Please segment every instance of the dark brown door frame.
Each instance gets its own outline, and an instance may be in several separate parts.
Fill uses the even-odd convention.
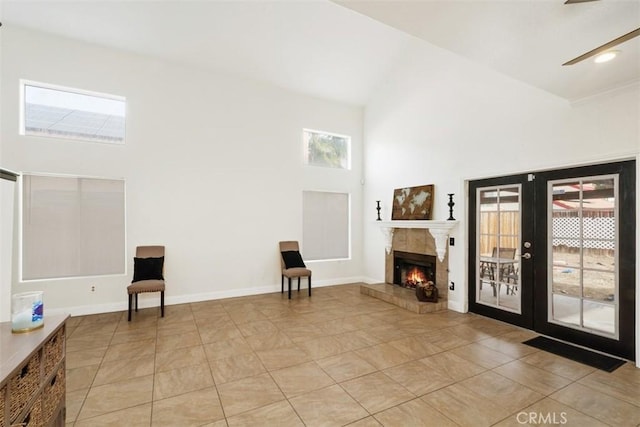
[[[469,182],[469,205],[470,219],[468,223],[469,247],[468,270],[469,283],[474,285],[468,287],[469,310],[476,313],[529,329],[533,329],[533,264],[532,260],[521,259],[521,314],[506,311],[475,302],[476,298],[476,240],[476,231],[475,214],[478,202],[476,192],[478,188],[517,184],[521,185],[521,244],[526,241],[533,241],[533,229],[524,226],[533,222],[533,207],[528,205],[533,198],[534,185],[529,179],[529,173],[509,176],[493,178]],[[525,250],[521,246],[520,253]]]
[[[538,245],[544,245],[545,250],[538,250],[534,262],[534,275],[536,282],[534,300],[534,330],[540,333],[631,360],[635,360],[635,321],[636,287],[635,283],[636,243],[635,235],[636,231],[636,161],[626,161],[536,173],[535,194],[542,200],[535,204],[536,230],[535,238]],[[618,174],[619,178],[618,211],[619,237],[618,241],[619,287],[619,341],[562,326],[548,322],[547,285],[547,198],[547,182],[551,180],[587,176],[603,175]],[[623,238],[623,236],[633,236],[630,238]]]
[[[469,181],[468,262],[468,302],[470,311],[529,329],[563,340],[625,358],[629,360],[635,360],[636,325],[635,316],[636,292],[636,160],[629,160],[604,164],[538,172],[533,180],[531,174],[521,174],[474,181]],[[619,265],[619,340],[612,339],[548,322],[547,274],[547,184],[549,180],[612,174],[619,174],[619,222],[618,257]],[[476,211],[477,205],[476,188],[513,184],[521,183],[522,213],[521,243],[528,241],[533,243],[531,260],[521,260],[521,308],[522,314],[517,314],[476,303]]]

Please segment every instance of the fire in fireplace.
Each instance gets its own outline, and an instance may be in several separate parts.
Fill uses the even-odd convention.
[[[394,284],[404,287],[413,288],[422,283],[429,281],[435,282],[436,272],[436,257],[430,255],[397,251],[394,251]]]
[[[417,266],[413,266],[409,271],[405,273],[405,279],[401,281],[408,287],[414,287],[420,284],[427,282],[427,279],[425,269]]]

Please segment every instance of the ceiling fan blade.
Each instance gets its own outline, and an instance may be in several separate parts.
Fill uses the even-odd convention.
[[[568,65],[572,65],[591,57],[603,52],[611,48],[629,40],[638,36],[640,36],[640,28],[638,28],[624,35],[613,40],[594,49],[567,62],[561,65],[565,66]]]
[[[597,1],[599,0],[566,0],[564,4],[574,4],[588,2]]]

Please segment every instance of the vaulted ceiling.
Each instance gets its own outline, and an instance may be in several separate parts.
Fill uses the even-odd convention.
[[[477,62],[495,70],[569,100],[576,100],[620,87],[640,80],[640,36],[612,48],[620,52],[612,62],[597,64],[590,58],[574,65],[562,66],[568,61],[640,27],[640,0],[602,0],[565,4],[565,0],[457,1],[378,1],[338,1],[344,6]]]
[[[568,5],[561,0],[466,0],[316,1],[218,1],[16,0],[3,0],[3,28],[18,26],[181,63],[195,67],[242,75],[314,96],[363,105],[415,36],[504,74],[569,100],[580,99],[640,81],[640,37],[621,44],[619,57],[609,63],[596,64],[590,59],[571,66],[561,66],[564,62],[640,26],[640,1],[604,0]]]

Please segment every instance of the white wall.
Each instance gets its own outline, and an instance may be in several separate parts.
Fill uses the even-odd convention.
[[[0,82],[2,79],[2,59],[3,57],[2,52],[2,44],[4,30],[0,27]],[[4,22],[3,21],[4,15],[4,5],[2,1],[0,1],[0,23]],[[0,142],[0,167],[2,164],[2,147]],[[2,92],[2,88],[0,84],[0,99],[3,99]],[[0,120],[0,136],[2,131],[2,120]],[[0,105],[0,118],[2,115],[2,105]],[[0,287],[4,285],[0,284]]]
[[[0,322],[10,321],[11,299],[11,254],[12,246],[11,244],[13,232],[12,226],[13,222],[13,208],[15,185],[13,182],[0,179]],[[3,31],[0,27],[0,81],[2,70],[2,43]],[[3,4],[0,0],[0,22],[3,22]],[[0,169],[2,166],[2,148],[0,144]],[[0,84],[0,99],[2,99],[2,89]],[[0,135],[1,137],[2,122],[0,119]],[[1,116],[2,107],[0,104],[0,118]]]
[[[390,207],[394,188],[435,183],[435,203],[433,219],[443,220],[448,218],[447,193],[455,193],[454,216],[461,222],[453,233],[457,245],[450,248],[450,280],[456,283],[455,291],[449,293],[449,307],[463,312],[467,309],[466,260],[466,180],[636,156],[640,145],[640,91],[637,85],[572,106],[566,101],[487,69],[421,41],[416,40],[396,69],[366,106],[365,119],[364,272],[369,281],[382,281],[384,277],[384,238],[373,220],[375,200],[383,200],[384,219],[390,219]]]
[[[263,83],[192,68],[21,29],[4,27],[2,81],[2,137],[3,166],[18,171],[125,178],[127,188],[127,246],[129,265],[126,276],[19,283],[15,261],[13,291],[44,289],[46,309],[63,309],[77,314],[126,308],[126,287],[130,280],[135,245],[166,244],[167,304],[280,290],[278,240],[302,239],[302,189],[348,191],[353,195],[353,255],[350,261],[313,263],[314,283],[320,285],[359,280],[362,269],[361,197],[363,108],[317,99],[289,92]],[[18,82],[20,78],[124,96],[127,100],[127,138],[125,146],[75,142],[18,135]],[[353,166],[352,171],[310,170],[302,166],[302,128],[323,130],[352,136]],[[141,305],[158,305],[158,294],[141,299]]]
[[[0,322],[6,321],[10,319],[10,301],[11,287],[10,274],[7,274],[7,265],[11,263],[4,260],[11,260],[7,255],[7,242],[0,242]],[[3,32],[0,28],[0,80],[1,82],[2,70],[2,36]],[[5,218],[5,214],[2,208],[4,206],[0,204],[0,227],[7,222]],[[0,1],[0,22],[2,22],[3,16],[3,3]],[[0,202],[4,200],[4,193],[3,186],[0,186]],[[2,164],[2,148],[0,143],[0,168]],[[1,84],[0,87],[0,99],[2,99],[2,95]],[[0,134],[1,136],[2,122],[0,119]],[[1,118],[2,107],[0,104],[0,116]]]
[[[12,278],[12,245],[14,230],[14,219],[13,217],[16,186],[14,181],[0,178],[0,322],[11,321],[11,300]]]

